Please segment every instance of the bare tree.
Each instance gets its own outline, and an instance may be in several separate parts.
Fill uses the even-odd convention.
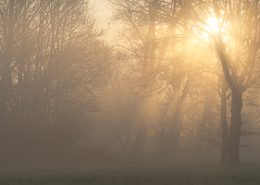
[[[243,95],[248,88],[253,84],[257,75],[255,75],[255,66],[257,66],[258,59],[257,59],[259,47],[259,1],[242,1],[214,1],[207,7],[211,15],[212,11],[214,16],[219,20],[219,31],[216,33],[211,33],[213,37],[216,52],[220,62],[222,69],[225,81],[230,91],[231,103],[231,121],[228,133],[228,140],[227,137],[227,128],[225,118],[225,104],[226,94],[224,89],[221,96],[222,98],[222,109],[221,113],[222,121],[223,145],[223,151],[224,153],[223,160],[227,159],[230,163],[239,163],[239,154],[242,119],[241,117],[243,105]],[[229,41],[225,41],[225,37],[229,39]],[[228,149],[228,155],[227,152],[227,147]]]
[[[53,1],[37,0],[6,0],[0,2],[0,76],[0,110],[2,133],[9,131],[20,130],[24,134],[24,139],[11,138],[16,144],[24,142],[31,143],[25,146],[31,147],[33,139],[39,145],[32,150],[40,149],[43,150],[49,145],[41,141],[47,134],[65,137],[69,140],[67,144],[76,138],[76,128],[81,124],[86,121],[86,112],[95,110],[97,105],[97,97],[95,94],[96,89],[103,87],[106,83],[105,77],[109,64],[111,50],[100,38],[101,33],[95,28],[95,21],[89,8],[88,1],[83,0],[69,1],[57,0]],[[71,127],[74,120],[74,132],[71,132],[70,137],[62,136],[67,128]],[[63,147],[67,143],[56,140],[58,146]],[[11,134],[6,137],[12,138]],[[54,142],[52,147],[56,148]],[[16,125],[14,130],[12,125]]]

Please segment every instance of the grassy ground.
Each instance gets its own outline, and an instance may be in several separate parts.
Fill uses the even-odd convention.
[[[260,166],[248,166],[244,167],[233,168],[219,167],[180,167],[156,169],[124,169],[102,170],[83,170],[70,172],[36,171],[17,173],[2,173],[0,177],[0,185],[260,185]]]

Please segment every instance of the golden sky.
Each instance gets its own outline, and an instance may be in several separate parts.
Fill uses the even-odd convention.
[[[109,5],[107,0],[90,0],[91,4],[91,6],[94,6],[94,12],[97,19],[98,24],[101,28],[106,29],[108,28],[112,18],[112,10],[110,6]]]
[[[97,24],[99,28],[104,30],[105,32],[104,37],[105,35],[105,38],[110,44],[115,45],[116,45],[118,37],[121,33],[122,28],[119,22],[113,19],[113,11],[110,4],[109,4],[108,0],[90,0],[91,4],[92,8],[93,7],[95,15],[97,22]]]

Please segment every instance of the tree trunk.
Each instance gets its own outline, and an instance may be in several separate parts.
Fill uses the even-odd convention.
[[[222,40],[220,36],[219,36],[215,38],[215,40],[216,50],[220,60],[223,71],[224,76],[227,83],[231,91],[231,122],[229,130],[228,147],[229,148],[228,155],[228,162],[231,164],[237,164],[240,162],[239,153],[240,141],[241,123],[242,125],[241,115],[243,104],[242,96],[243,92],[240,87],[241,87],[241,84],[239,84],[238,79],[234,76],[232,75],[231,70],[229,67],[229,63],[224,51],[225,51]]]
[[[241,115],[243,104],[242,97],[242,93],[238,90],[232,90],[231,109],[231,122],[229,135],[229,157],[228,159],[230,164],[236,164],[240,162],[239,151],[240,145],[241,125],[242,124]]]

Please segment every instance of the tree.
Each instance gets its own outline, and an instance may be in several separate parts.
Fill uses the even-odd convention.
[[[95,20],[89,8],[88,1],[82,0],[56,0],[52,1],[46,0],[5,0],[0,2],[0,90],[0,98],[1,134],[17,132],[22,133],[24,139],[12,137],[12,134],[7,135],[5,140],[12,140],[16,145],[27,146],[29,150],[40,150],[45,151],[46,147],[51,148],[50,142],[55,149],[57,145],[61,148],[68,147],[69,143],[73,143],[77,137],[82,134],[77,133],[86,121],[86,112],[95,110],[97,106],[97,98],[95,91],[104,86],[107,82],[105,78],[109,64],[111,49],[100,39],[101,33],[96,29]],[[73,123],[74,132],[71,132],[70,136],[63,135]],[[68,142],[61,142],[54,137],[66,137]],[[50,134],[49,141],[43,142],[43,138]]]
[[[225,118],[226,100],[225,89],[221,96],[222,107],[221,114],[222,119],[223,147],[223,160],[227,160],[228,162],[233,164],[239,162],[239,154],[242,120],[243,96],[245,92],[254,82],[257,75],[255,75],[255,68],[258,62],[257,53],[259,49],[259,35],[260,37],[259,28],[259,1],[246,1],[241,0],[237,1],[214,1],[207,6],[209,14],[215,16],[218,20],[218,30],[214,33],[210,33],[213,37],[216,53],[221,65],[225,81],[230,91],[231,104],[231,108],[230,112],[231,116],[230,128],[227,128]],[[228,140],[227,137],[227,132],[228,134]]]

